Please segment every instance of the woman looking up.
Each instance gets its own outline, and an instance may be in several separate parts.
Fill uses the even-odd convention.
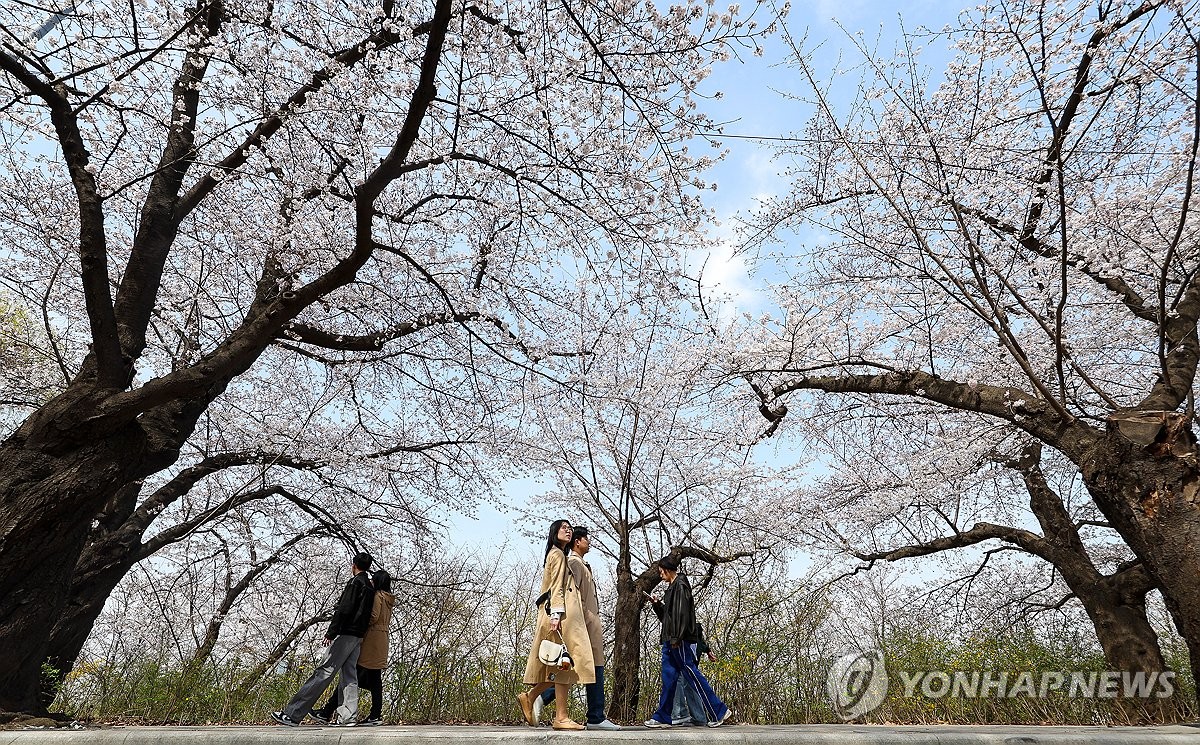
[[[516,697],[528,725],[537,726],[533,713],[533,699],[553,685],[559,703],[552,726],[556,730],[584,730],[583,726],[568,717],[568,687],[575,683],[595,683],[594,662],[579,592],[568,569],[566,553],[572,537],[572,527],[567,520],[555,520],[550,527],[546,545],[535,632],[523,681],[531,688]],[[537,654],[543,640],[564,644],[570,659],[552,668],[542,663]]]

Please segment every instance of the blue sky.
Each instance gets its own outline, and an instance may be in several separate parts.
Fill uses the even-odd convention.
[[[712,171],[719,188],[708,201],[723,222],[722,235],[729,229],[731,219],[753,207],[756,199],[785,191],[788,183],[779,174],[788,165],[774,160],[768,142],[746,138],[761,137],[786,137],[800,129],[812,112],[811,107],[785,98],[780,92],[805,94],[804,84],[797,72],[786,65],[789,49],[780,33],[766,39],[762,58],[748,54],[716,67],[704,87],[705,92],[721,91],[721,100],[709,100],[705,107],[715,121],[726,122],[724,143],[731,153]],[[967,4],[966,0],[926,0],[903,5],[875,0],[820,0],[795,4],[785,25],[792,38],[807,38],[807,49],[817,49],[812,59],[819,70],[828,71],[841,54],[843,66],[852,66],[861,60],[846,34],[862,34],[868,46],[891,54],[903,30],[912,33],[922,27],[937,30],[954,23]],[[721,271],[721,284],[752,311],[756,310],[753,289],[759,282],[747,276],[743,262],[726,254],[708,263]],[[936,75],[950,58],[944,48],[926,44],[920,58]],[[844,83],[832,87],[834,99],[848,100],[859,81],[848,76]]]

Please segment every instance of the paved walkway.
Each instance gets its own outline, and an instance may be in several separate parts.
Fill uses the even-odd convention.
[[[452,726],[390,726],[366,728],[304,727],[115,727],[103,729],[0,731],[0,745],[43,745],[50,743],[121,745],[156,745],[160,743],[188,743],[192,745],[334,745],[396,745],[427,742],[454,745],[461,743],[568,743],[588,745],[658,741],[784,745],[914,745],[932,743],[939,745],[1086,745],[1200,745],[1200,724],[1140,728],[1124,727],[937,726],[802,725],[783,726],[727,726],[719,728],[678,728],[656,731],[637,726],[612,732],[556,732],[548,728]]]

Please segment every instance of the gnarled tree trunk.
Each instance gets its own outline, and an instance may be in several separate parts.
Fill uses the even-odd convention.
[[[106,432],[86,425],[84,417],[37,417],[0,446],[0,559],[0,683],[0,709],[15,711],[39,711],[39,683],[47,656],[50,630],[61,618],[79,559],[94,519],[120,488],[137,478],[147,440],[137,422],[127,423]],[[69,398],[61,401],[64,414],[70,405]]]
[[[1125,438],[1112,423],[1081,464],[1084,479],[1098,507],[1143,563],[1156,586],[1160,588],[1167,608],[1188,648],[1193,675],[1200,681],[1200,515],[1200,473],[1194,441],[1183,415],[1170,415],[1183,424],[1173,436],[1165,426],[1156,441],[1144,447]]]

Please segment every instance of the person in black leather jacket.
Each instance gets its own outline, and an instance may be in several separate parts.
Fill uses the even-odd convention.
[[[286,706],[270,715],[276,722],[289,726],[298,726],[328,686],[334,675],[340,672],[339,691],[342,703],[337,710],[337,722],[350,727],[356,723],[358,697],[357,665],[363,636],[369,627],[375,591],[370,581],[369,570],[373,559],[368,553],[358,553],[351,563],[351,577],[345,586],[337,603],[324,641],[328,648],[324,660]]]
[[[359,569],[346,584],[338,601],[325,637],[326,642],[331,642],[342,634],[362,639],[369,626],[375,591],[370,580],[370,573],[365,569]],[[352,566],[358,568],[357,562],[360,557],[366,557],[365,562],[369,567],[371,558],[365,554],[359,554]]]
[[[668,556],[658,562],[660,578],[669,585],[661,600],[651,597],[652,607],[662,623],[660,639],[662,646],[662,689],[659,705],[653,716],[644,723],[648,728],[672,727],[672,709],[677,687],[681,681],[691,685],[700,696],[708,726],[715,727],[725,722],[732,712],[716,695],[699,668],[691,646],[703,638],[697,621],[691,587],[687,577],[680,573],[678,561]]]

